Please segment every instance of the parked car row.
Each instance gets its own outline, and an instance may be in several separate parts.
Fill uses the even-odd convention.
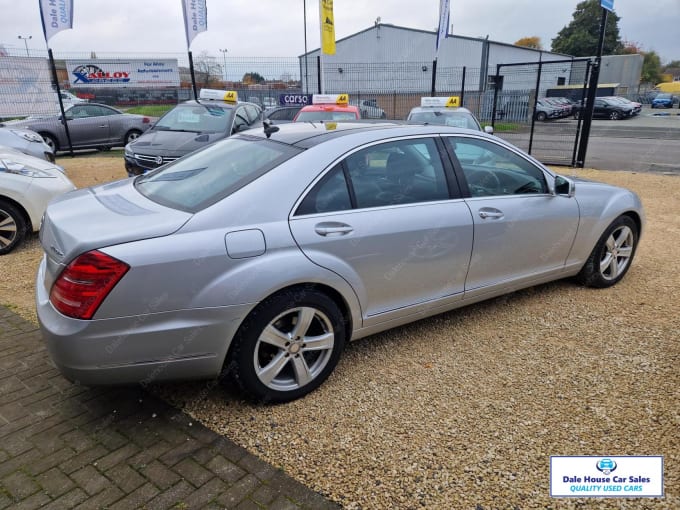
[[[607,97],[596,97],[593,110],[593,118],[603,118],[611,120],[618,120],[633,117],[641,112],[641,103],[631,101],[625,98],[616,96],[609,96]],[[580,109],[574,114],[574,118],[580,118],[582,115],[582,109]]]

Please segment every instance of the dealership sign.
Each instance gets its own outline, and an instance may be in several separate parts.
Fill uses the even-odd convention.
[[[142,88],[157,87],[178,87],[180,83],[177,59],[148,59],[104,60],[95,59],[91,60],[70,60],[66,61],[71,87],[138,87]]]
[[[664,497],[663,468],[663,456],[550,456],[550,497],[621,497],[625,498],[642,497],[651,497],[660,498]]]
[[[305,105],[312,104],[312,94],[279,94],[279,104],[285,106]]]

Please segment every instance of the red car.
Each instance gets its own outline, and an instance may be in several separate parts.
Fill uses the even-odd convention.
[[[308,105],[303,107],[294,118],[293,122],[335,121],[356,120],[361,118],[360,111],[357,106],[349,105],[349,96],[345,94],[330,95],[326,94],[314,94],[312,100],[313,105]]]

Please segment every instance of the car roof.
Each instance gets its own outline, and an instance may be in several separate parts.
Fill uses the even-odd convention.
[[[225,109],[232,109],[238,106],[243,105],[251,105],[257,108],[260,108],[260,106],[254,103],[245,101],[239,101],[236,103],[228,103],[223,101],[207,99],[203,99],[199,100],[191,100],[185,101],[177,105],[178,106],[186,105],[215,106]]]
[[[458,112],[472,114],[470,110],[464,107],[457,107],[451,108],[453,107],[433,106],[417,106],[412,108],[410,112],[411,113],[423,112],[427,111],[432,112],[432,111],[445,112]]]
[[[300,111],[302,112],[317,111],[326,111],[349,112],[356,113],[359,111],[357,106],[353,105],[322,104],[313,104],[304,106]]]
[[[422,135],[435,135],[440,133],[453,134],[470,134],[487,136],[482,131],[436,125],[426,125],[383,122],[347,121],[334,122],[330,121],[320,121],[318,122],[299,122],[276,125],[278,129],[267,135],[264,129],[260,128],[251,129],[234,136],[242,136],[264,138],[268,138],[272,140],[301,148],[309,148],[332,139],[363,133],[375,132],[377,140],[382,134],[386,137],[397,136]]]

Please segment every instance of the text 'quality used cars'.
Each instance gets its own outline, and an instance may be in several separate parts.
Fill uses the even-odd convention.
[[[335,368],[345,343],[415,320],[532,285],[572,276],[592,287],[609,287],[629,271],[645,221],[639,197],[626,189],[557,175],[512,145],[482,132],[454,127],[329,122],[270,125],[234,135],[143,176],[71,193],[49,205],[41,232],[44,255],[36,279],[37,313],[52,359],[66,377],[84,384],[106,384],[193,378],[212,378],[229,373],[248,397],[277,403],[301,397],[319,386]]]

